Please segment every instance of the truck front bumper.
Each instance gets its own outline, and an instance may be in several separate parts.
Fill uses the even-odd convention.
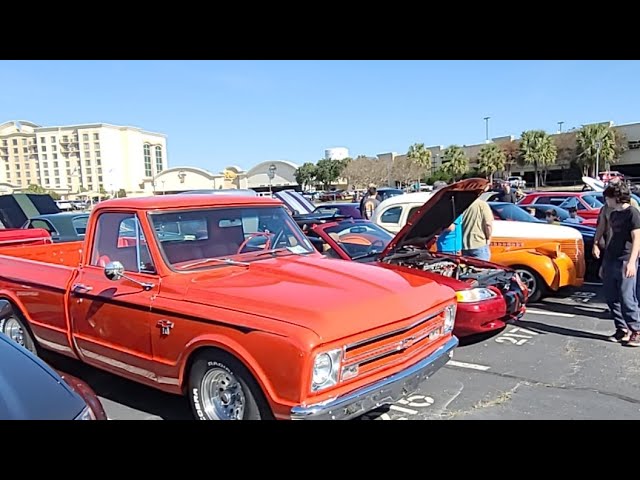
[[[419,362],[399,372],[388,377],[349,393],[322,403],[295,407],[291,408],[291,420],[348,420],[364,414],[381,406],[394,403],[403,397],[417,391],[420,385],[446,364],[451,358],[459,342],[457,337],[453,336],[448,341],[434,352]]]

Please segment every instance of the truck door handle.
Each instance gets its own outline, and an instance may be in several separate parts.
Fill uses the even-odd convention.
[[[87,292],[92,290],[94,288],[93,287],[78,283],[77,283],[72,286],[72,288],[73,292],[78,293],[80,293],[82,291]]]

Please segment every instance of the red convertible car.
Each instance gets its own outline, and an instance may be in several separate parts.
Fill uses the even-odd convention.
[[[442,229],[448,226],[482,194],[487,183],[484,179],[468,179],[437,191],[415,214],[406,225],[395,237],[377,225],[367,220],[309,214],[294,217],[316,248],[327,256],[350,261],[375,263],[383,268],[420,270],[424,275],[457,291],[458,306],[454,334],[460,337],[502,329],[508,322],[518,320],[524,313],[528,294],[526,288],[515,272],[502,266],[472,258],[435,253],[429,249]]]

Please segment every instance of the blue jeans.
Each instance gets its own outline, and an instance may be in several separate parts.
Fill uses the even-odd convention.
[[[491,257],[490,247],[487,245],[479,248],[467,250],[463,250],[462,253],[463,256],[466,256],[481,259],[479,260],[489,261]]]
[[[638,281],[637,276],[630,278],[625,278],[626,262],[619,260],[603,260],[603,292],[607,303],[609,307],[617,330],[630,330],[633,332],[640,331],[640,310],[637,295]]]

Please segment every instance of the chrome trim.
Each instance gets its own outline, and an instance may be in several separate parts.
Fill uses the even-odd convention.
[[[365,344],[374,342],[383,338],[388,337],[402,333],[410,330],[418,326],[423,323],[425,323],[442,314],[445,310],[444,307],[443,309],[435,313],[423,318],[412,324],[406,327],[403,327],[399,329],[387,332],[352,343],[345,346],[345,350],[353,349]]]
[[[317,404],[296,406],[291,409],[290,416],[291,420],[347,420],[362,415],[383,405],[394,403],[403,397],[418,390],[419,386],[448,362],[459,342],[456,336],[452,336],[448,341],[427,357],[404,370],[347,394]]]

